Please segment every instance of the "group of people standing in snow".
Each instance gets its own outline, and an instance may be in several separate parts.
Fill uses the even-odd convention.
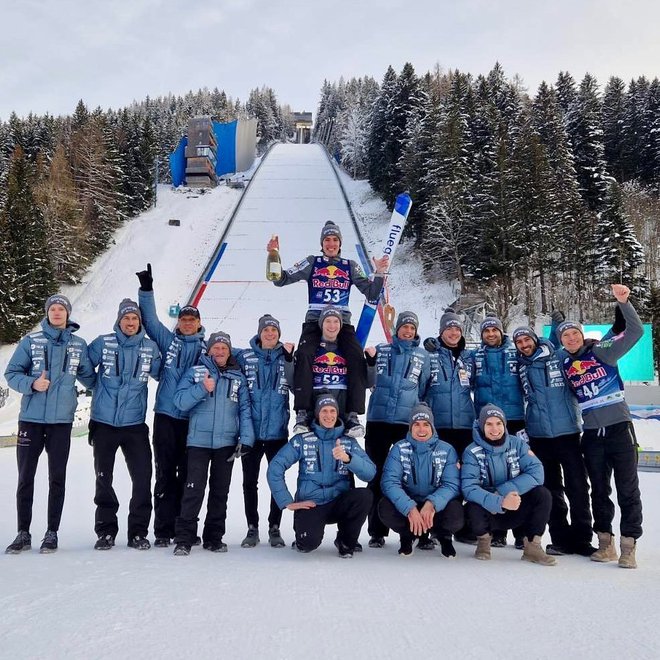
[[[341,256],[341,231],[332,221],[321,228],[321,255],[310,255],[283,273],[275,286],[307,282],[309,304],[298,346],[282,341],[278,319],[264,313],[248,349],[235,349],[227,332],[219,331],[206,336],[197,307],[182,307],[175,330],[168,329],[157,317],[151,268],[139,272],[138,301],[122,300],[113,331],[88,344],[74,334],[79,326],[71,320],[71,303],[62,294],[49,297],[40,329],[21,340],[4,374],[10,387],[23,394],[18,425],[18,535],[6,552],[17,554],[31,547],[30,529],[35,471],[41,452],[47,450],[49,470],[48,527],[40,551],[56,551],[72,425],[77,402],[75,380],[92,390],[89,442],[94,451],[97,550],[111,550],[118,532],[118,500],[112,485],[115,455],[121,447],[132,482],[127,529],[129,547],[146,550],[152,509],[152,456],[146,419],[148,378],[158,379],[153,430],[156,476],[153,497],[155,546],[168,547],[174,538],[176,555],[186,555],[200,542],[207,551],[223,552],[228,493],[234,461],[241,459],[247,534],[241,545],[252,548],[260,542],[257,488],[262,458],[266,456],[271,497],[267,528],[270,546],[286,546],[279,529],[284,508],[294,511],[295,549],[306,554],[321,545],[326,524],[338,524],[335,545],[341,558],[362,550],[358,535],[368,519],[369,548],[383,548],[390,529],[399,534],[401,556],[438,546],[445,557],[456,556],[453,540],[476,545],[475,558],[490,560],[491,548],[506,545],[510,528],[524,560],[552,566],[557,555],[576,554],[634,569],[642,519],[634,430],[616,363],[642,336],[642,326],[625,285],[615,284],[616,321],[609,335],[598,341],[585,338],[581,325],[554,312],[552,341],[540,338],[531,327],[519,327],[508,337],[499,318],[487,316],[481,324],[481,345],[468,351],[461,316],[448,309],[441,317],[437,336],[420,341],[418,316],[409,310],[398,314],[391,342],[363,350],[350,323],[349,296],[352,285],[373,301],[383,287],[389,260],[375,260],[375,276],[367,277],[358,264]],[[615,507],[610,498],[613,472],[621,515],[620,557],[612,528]],[[286,487],[285,472],[297,462],[299,474],[295,496]],[[197,536],[197,522],[208,483],[208,504],[201,538]],[[294,392],[295,425],[289,438],[289,392]],[[371,391],[365,429],[361,422],[368,387]],[[551,541],[544,550],[540,540],[548,524]],[[369,485],[357,488],[355,477]],[[599,547],[591,546],[595,530]]]

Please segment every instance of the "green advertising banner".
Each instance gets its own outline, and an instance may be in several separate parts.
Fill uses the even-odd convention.
[[[644,333],[642,337],[635,345],[618,363],[620,373],[623,381],[653,381],[655,377],[653,362],[652,329],[650,324],[644,324]],[[585,337],[600,339],[610,330],[611,325],[584,325]],[[543,336],[547,338],[550,333],[551,325],[545,325],[543,331]]]

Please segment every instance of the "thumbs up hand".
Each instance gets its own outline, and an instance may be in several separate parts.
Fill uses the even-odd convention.
[[[32,384],[32,389],[38,392],[44,392],[48,390],[51,381],[47,377],[47,372],[43,370],[41,374]]]
[[[336,441],[335,447],[332,449],[333,459],[340,460],[344,463],[350,463],[351,458],[345,450],[339,438]]]
[[[203,381],[203,385],[208,393],[212,393],[215,389],[216,383],[215,379],[211,376],[208,371]]]

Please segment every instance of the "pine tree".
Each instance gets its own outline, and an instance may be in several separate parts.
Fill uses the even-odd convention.
[[[626,94],[624,81],[617,77],[611,77],[608,82],[603,95],[602,116],[604,154],[608,169],[618,181],[622,182],[628,179],[624,160],[625,142],[625,130]]]
[[[10,249],[10,254],[16,272],[15,287],[20,294],[21,309],[14,312],[13,318],[19,329],[23,332],[29,328],[40,318],[43,302],[56,289],[48,251],[46,226],[42,215],[33,195],[34,179],[34,168],[27,160],[22,149],[19,145],[15,150],[10,163],[7,184],[7,196],[2,215],[2,226],[7,227]]]
[[[374,104],[367,151],[369,166],[368,176],[370,184],[374,190],[384,196],[387,194],[389,178],[386,173],[391,163],[390,145],[388,141],[390,133],[389,122],[389,110],[393,103],[396,92],[397,75],[390,65],[386,72],[377,98]]]
[[[603,138],[601,124],[601,104],[599,99],[597,82],[593,76],[586,74],[581,83],[576,101],[569,109],[566,116],[567,128],[571,141],[575,161],[575,165],[581,193],[589,209],[598,214],[605,208],[609,186],[613,179],[607,171],[604,155]]]

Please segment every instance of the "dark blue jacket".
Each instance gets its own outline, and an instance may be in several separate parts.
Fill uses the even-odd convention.
[[[134,425],[144,423],[147,410],[148,382],[150,376],[157,379],[160,372],[161,360],[160,353],[155,342],[147,338],[143,327],[134,335],[129,337],[124,334],[116,322],[113,333],[99,336],[91,344],[88,350],[93,367],[98,367],[98,373],[91,404],[91,420],[117,427]]]
[[[237,351],[236,358],[247,381],[250,398],[252,419],[256,439],[264,441],[288,438],[288,428],[290,415],[289,406],[289,394],[293,380],[293,361],[286,361],[283,345],[279,342],[274,349],[263,349],[257,335],[250,340],[250,348]]]
[[[444,510],[448,503],[460,495],[460,475],[457,453],[451,445],[439,439],[435,433],[428,442],[417,441],[408,433],[405,439],[399,441],[391,449],[384,465],[381,483],[382,492],[394,505],[401,514],[405,516],[417,505],[428,500],[433,504],[436,512]]]
[[[220,370],[210,356],[204,354],[200,358],[200,363],[188,370],[179,383],[174,396],[174,402],[177,407],[190,413],[189,430],[187,440],[187,446],[215,449],[236,445],[238,441],[247,446],[253,446],[255,441],[254,431],[250,411],[250,401],[246,381],[235,361],[230,358],[227,368]],[[203,382],[207,372],[216,380],[216,386],[212,393],[207,392]]]
[[[41,323],[41,329],[22,338],[8,364],[4,374],[9,387],[23,394],[19,416],[20,421],[48,424],[65,423],[72,423],[77,404],[76,378],[87,388],[93,388],[96,378],[95,373],[88,355],[88,348],[84,339],[73,335],[79,328],[78,324],[71,322],[62,330],[53,327],[44,318]],[[32,389],[32,384],[38,379],[44,370],[51,386],[44,392],[38,392]]]
[[[518,353],[519,375],[526,404],[525,415],[525,429],[531,438],[553,438],[563,435],[579,433],[581,429],[581,419],[577,401],[564,377],[562,364],[552,343],[540,337],[537,350],[530,358]]]
[[[543,466],[538,458],[531,452],[527,443],[516,435],[506,434],[506,440],[502,446],[494,447],[485,440],[475,420],[473,427],[473,442],[464,450],[461,471],[461,487],[465,500],[477,504],[492,513],[503,513],[502,504],[503,498],[510,492],[515,491],[522,495],[543,484],[544,480]]]
[[[313,422],[311,432],[296,435],[275,455],[268,468],[267,477],[273,498],[281,509],[294,502],[310,500],[321,506],[332,501],[351,488],[351,472],[361,480],[368,483],[376,475],[376,467],[354,438],[343,435],[345,426],[340,422],[334,429],[326,429]],[[294,500],[286,486],[285,471],[295,463],[299,463],[296,495]],[[351,459],[348,465],[334,458],[332,452],[338,438]]]
[[[443,345],[438,338],[428,340],[434,342],[436,349],[430,353],[431,361],[431,380],[426,394],[425,400],[433,410],[435,428],[462,429],[470,429],[475,419],[474,405],[471,394],[471,383],[473,363],[470,358],[471,352],[463,349],[456,360],[451,350]],[[463,348],[466,342],[461,338]]]
[[[412,409],[425,395],[431,374],[429,354],[419,346],[419,337],[412,340],[404,340],[394,337],[391,344],[380,344],[376,347],[375,388],[370,397],[367,416],[368,421],[381,422],[393,424],[408,424]]]
[[[490,347],[483,344],[471,354],[473,365],[473,388],[476,414],[478,415],[482,407],[488,403],[492,403],[500,407],[505,413],[507,420],[524,420],[524,403],[521,385],[518,374],[517,350],[508,336],[504,334],[502,346],[496,347]]]
[[[155,341],[162,355],[161,370],[154,409],[156,413],[164,414],[177,419],[187,419],[190,414],[186,411],[182,411],[175,406],[173,402],[174,393],[180,379],[187,370],[196,365],[201,354],[205,350],[204,337],[205,331],[203,327],[193,335],[185,336],[176,331],[172,331],[159,321],[156,310],[153,291],[145,291],[139,290],[138,295],[143,324],[148,336]]]

